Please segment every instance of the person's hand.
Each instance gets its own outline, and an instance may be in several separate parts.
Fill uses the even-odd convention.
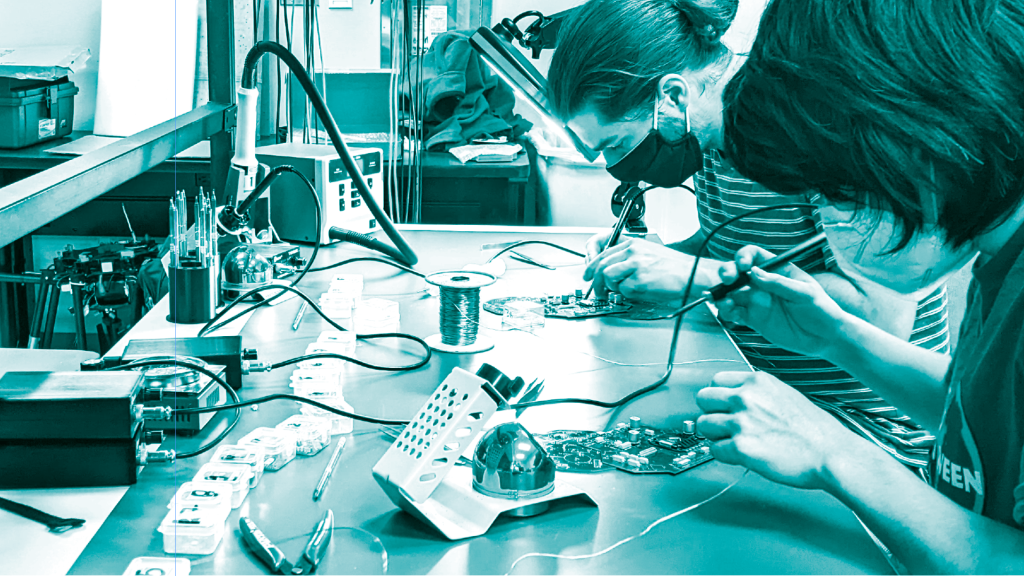
[[[595,293],[602,297],[609,291],[619,292],[628,298],[649,301],[670,303],[678,305],[693,265],[693,257],[652,242],[630,238],[624,240],[602,253],[601,249],[606,245],[610,234],[604,233],[592,237],[587,244],[587,266],[583,276],[585,281],[593,280]],[[718,280],[709,278],[706,269],[701,269],[695,281],[695,293]]]
[[[739,272],[750,271],[751,279],[749,286],[732,292],[728,297],[716,302],[720,319],[747,326],[757,331],[771,342],[788,350],[810,356],[825,357],[829,346],[835,342],[847,314],[828,295],[815,279],[792,264],[784,265],[774,273],[766,272],[757,267],[775,256],[756,246],[747,246],[738,251],[734,262],[723,264],[719,273],[723,282],[732,283],[739,277]]]
[[[724,463],[741,465],[773,481],[803,489],[825,489],[827,469],[830,461],[842,455],[859,438],[827,413],[816,406],[799,392],[770,375],[762,372],[722,372],[715,375],[712,385],[699,391],[696,397],[697,406],[705,413],[696,420],[696,431],[713,442],[711,454]]]

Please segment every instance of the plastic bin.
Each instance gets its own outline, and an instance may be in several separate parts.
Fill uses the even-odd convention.
[[[45,141],[63,137],[71,133],[73,125],[74,107],[74,97],[78,92],[77,86],[66,77],[53,81],[37,81],[0,78],[0,148],[10,149],[27,147]]]

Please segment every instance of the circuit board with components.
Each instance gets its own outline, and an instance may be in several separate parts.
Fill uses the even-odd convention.
[[[581,319],[622,313],[628,311],[632,306],[625,301],[620,294],[610,294],[608,299],[585,299],[582,291],[578,290],[573,294],[568,294],[559,296],[537,297],[513,297],[499,298],[487,301],[483,305],[484,310],[497,315],[503,315],[505,305],[514,301],[521,301],[534,302],[544,306],[544,316],[550,318]]]
[[[603,432],[570,430],[560,430],[534,436],[555,462],[557,471],[584,473],[597,473],[615,469],[635,474],[676,474],[688,470],[713,459],[710,450],[711,442],[695,432],[692,421],[685,424],[687,431],[665,430],[642,426],[639,417],[631,417],[629,423],[620,423],[611,429]]]

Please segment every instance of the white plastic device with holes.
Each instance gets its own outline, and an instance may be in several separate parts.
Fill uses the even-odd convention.
[[[556,476],[555,489],[547,495],[526,501],[495,498],[477,492],[472,485],[472,467],[455,467],[456,462],[479,438],[485,425],[497,411],[500,397],[487,380],[455,367],[452,372],[430,396],[422,408],[399,435],[373,469],[374,477],[395,504],[438,530],[446,537],[453,540],[476,536],[484,533],[501,513],[538,503],[579,495],[596,505],[584,492],[561,481]]]

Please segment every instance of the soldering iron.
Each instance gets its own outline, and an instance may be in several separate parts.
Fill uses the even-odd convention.
[[[826,234],[822,232],[764,263],[760,268],[765,271],[771,272],[790,262],[819,247],[827,241]],[[703,296],[681,308],[675,315],[683,315],[693,308],[710,300],[721,300],[734,291],[750,284],[751,278],[749,272],[744,272],[731,284],[721,283],[707,290]]]

